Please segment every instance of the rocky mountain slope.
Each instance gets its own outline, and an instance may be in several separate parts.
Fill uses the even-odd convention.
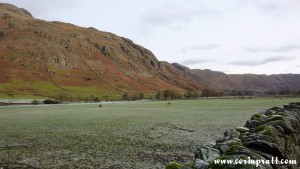
[[[0,92],[30,92],[35,93],[56,92],[85,92],[108,93],[106,94],[129,92],[148,92],[166,89],[172,89],[182,91],[188,88],[199,90],[201,86],[186,77],[177,69],[172,65],[166,62],[161,62],[153,55],[151,51],[140,46],[128,39],[106,32],[99,31],[93,28],[83,28],[71,24],[59,22],[50,22],[34,19],[28,11],[21,9],[9,4],[0,4],[0,68],[1,73],[0,82]]]
[[[276,75],[272,76],[254,75],[227,75],[221,72],[216,72],[208,70],[192,70],[178,64],[170,64],[166,62],[158,61],[151,51],[141,46],[126,38],[118,36],[108,32],[103,32],[93,28],[85,28],[66,23],[54,21],[52,22],[36,19],[27,11],[10,4],[0,3],[0,93],[5,94],[27,93],[45,95],[53,95],[61,93],[68,93],[74,95],[94,94],[107,95],[119,95],[126,92],[154,92],[158,90],[171,89],[183,92],[188,89],[201,91],[205,87],[220,89],[250,87],[251,89],[266,90],[270,88],[278,89],[282,87],[296,88],[300,88],[300,75]]]

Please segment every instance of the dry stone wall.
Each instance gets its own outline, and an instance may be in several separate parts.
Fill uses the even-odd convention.
[[[226,131],[221,139],[218,139],[214,145],[200,146],[195,152],[195,161],[191,163],[181,164],[173,162],[167,165],[165,169],[247,169],[252,169],[256,168],[265,169],[295,169],[300,168],[300,102],[298,103],[290,103],[282,108],[276,107],[262,111],[253,115],[250,120],[247,121],[244,127],[239,127],[235,129],[231,129]],[[225,164],[216,164],[222,161],[227,163]],[[230,165],[227,161],[232,162]]]

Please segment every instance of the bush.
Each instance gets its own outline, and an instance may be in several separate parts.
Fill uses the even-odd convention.
[[[168,164],[167,164],[165,168],[166,169],[179,169],[183,167],[184,166],[176,162],[172,162]]]
[[[125,100],[129,100],[130,98],[129,94],[128,93],[124,93],[122,96],[122,99]]]
[[[173,90],[164,90],[162,93],[162,95],[165,100],[169,98],[173,100],[176,99],[180,99],[181,97],[181,95],[177,92]]]
[[[134,101],[139,100],[144,98],[144,94],[142,93],[137,94],[137,93],[132,94],[126,93],[125,92],[122,96],[122,99],[125,100],[129,100]]]
[[[47,99],[42,102],[45,104],[58,104],[59,102],[60,101],[56,100]]]
[[[199,93],[197,91],[191,90],[187,90],[185,94],[183,95],[188,99],[192,98],[195,99],[199,97]]]
[[[5,34],[3,31],[0,31],[0,37],[3,37]]]
[[[38,105],[39,103],[40,102],[36,100],[32,100],[31,104],[32,103],[34,105]]]
[[[158,90],[156,94],[155,93],[155,97],[158,101],[159,100],[161,99],[161,95],[162,95],[160,91]]]
[[[66,101],[70,100],[70,97],[65,93],[61,93],[56,96],[52,98],[54,98],[54,99],[59,101],[60,102]]]

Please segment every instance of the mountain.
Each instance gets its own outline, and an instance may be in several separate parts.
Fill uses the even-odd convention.
[[[118,94],[126,92],[152,92],[157,90],[170,89],[181,91],[188,88],[197,90],[202,87],[187,77],[172,65],[166,62],[158,61],[151,51],[137,44],[126,38],[118,36],[108,32],[103,32],[93,28],[83,28],[71,24],[59,22],[49,22],[33,18],[29,12],[9,4],[2,4],[0,6],[0,62],[2,75],[0,79],[0,92],[5,93],[23,93],[50,94],[63,92],[77,94],[91,93],[108,94]]]
[[[189,89],[199,91],[205,88],[212,88],[220,90],[227,89],[236,89],[249,88],[255,90],[266,90],[271,89],[278,90],[284,87],[300,89],[300,75],[274,75],[270,76],[262,75],[228,75],[224,73],[207,70],[193,70],[178,64],[172,64],[158,60],[151,51],[141,46],[126,38],[107,32],[100,31],[91,27],[85,28],[66,23],[36,19],[26,10],[10,4],[0,3],[0,94],[31,94],[49,96],[65,93],[74,96],[87,96],[93,94],[103,96],[116,96],[126,92],[131,93],[137,93],[141,92],[148,93],[154,92],[158,90],[170,89],[182,92]]]
[[[260,92],[269,91],[277,92],[279,91],[288,89],[291,90],[300,90],[300,74],[289,74],[267,75],[245,74],[226,74],[222,72],[214,71],[207,69],[203,70],[195,69],[190,69],[181,65],[175,63],[173,66],[180,70],[187,76],[193,79],[198,84],[200,84],[206,88],[210,88],[218,90],[243,90],[262,91]]]

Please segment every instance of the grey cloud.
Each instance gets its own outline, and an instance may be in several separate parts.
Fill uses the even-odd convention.
[[[194,46],[186,47],[182,49],[182,53],[184,53],[190,50],[210,50],[215,49],[220,47],[222,45],[215,43],[213,43],[211,44],[195,45]]]
[[[269,48],[265,48],[261,47],[259,48],[245,48],[246,51],[251,52],[256,52],[254,53],[259,52],[263,52],[271,50]]]
[[[257,61],[251,60],[253,61],[236,61],[228,63],[228,64],[238,66],[252,66],[259,65],[261,64]]]
[[[280,47],[272,49],[272,51],[277,52],[287,52],[296,50],[300,49],[300,46],[299,45],[295,45],[291,44],[291,45],[280,46]]]
[[[186,0],[184,4],[179,4],[179,3],[175,1],[167,0],[163,5],[158,8],[147,11],[144,14],[141,18],[142,22],[153,25],[165,25],[170,24],[175,22],[184,23],[189,22],[195,18],[202,16],[214,16],[219,15],[220,12],[216,10],[200,5],[196,5],[192,3]]]
[[[211,62],[215,61],[212,59],[188,59],[181,62],[182,65],[192,65],[202,63]]]
[[[242,10],[252,8],[263,13],[269,14],[277,16],[287,15],[292,12],[299,12],[300,4],[300,0],[290,0],[286,1],[280,0],[230,0],[227,2],[221,2],[217,0],[204,1],[204,0],[193,1],[187,0],[178,1],[170,0],[165,0],[165,2],[160,6],[154,9],[146,11],[141,18],[143,24],[158,25],[162,26],[177,22],[184,23],[189,22],[196,18],[204,16],[206,17],[219,16],[223,14],[234,13],[237,9]],[[296,13],[292,13],[294,15]]]
[[[294,58],[291,57],[277,56],[273,57],[271,57],[264,59],[261,63],[261,64],[265,64],[273,62],[277,62],[282,61],[292,60]]]
[[[246,51],[251,52],[257,53],[262,52],[289,52],[293,51],[298,50],[300,49],[300,45],[292,44],[287,44],[289,45],[285,45],[271,48],[262,47],[254,48],[245,48]]]
[[[298,67],[300,67],[300,65],[295,66]]]
[[[279,0],[266,1],[258,0],[247,0],[238,2],[239,3],[242,5],[247,6],[252,6],[258,9],[265,10],[275,10],[279,8],[281,4]]]
[[[238,61],[230,62],[227,64],[238,66],[257,66],[266,64],[274,62],[286,61],[294,59],[292,57],[276,56],[272,57],[270,57],[265,59],[261,61],[254,60],[242,61]]]
[[[186,22],[190,21],[192,19],[191,15],[192,16],[190,12],[186,12],[182,11],[181,13],[176,13],[176,12],[171,10],[167,11],[163,11],[155,10],[143,16],[143,20],[147,23],[149,23],[155,25],[165,25],[175,21]]]
[[[245,1],[236,0],[235,2],[243,7],[248,7],[250,6],[255,8],[265,13],[278,14],[285,14],[296,11],[296,13],[299,9],[300,5],[300,1],[298,0],[290,0],[286,1],[278,0],[243,0]]]
[[[220,44],[217,44],[213,43],[215,44],[211,44],[199,45],[191,46],[190,49],[195,50],[207,50],[214,49],[220,47]]]

